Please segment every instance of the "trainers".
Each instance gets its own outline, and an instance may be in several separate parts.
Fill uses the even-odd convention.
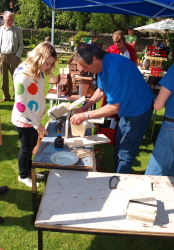
[[[18,181],[23,183],[24,184],[29,187],[32,187],[32,182],[31,178],[27,177],[28,178],[24,178],[22,179],[19,175],[18,177]],[[36,187],[39,187],[40,185],[40,184],[36,182]]]
[[[39,179],[37,180],[41,179],[40,180],[43,179],[44,179],[45,175],[44,177],[44,174],[36,173],[36,179]]]

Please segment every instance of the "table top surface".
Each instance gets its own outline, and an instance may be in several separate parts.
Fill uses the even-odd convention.
[[[57,97],[57,94],[52,93],[48,93],[45,97],[46,99],[51,100],[67,101],[72,101],[68,99],[65,95],[61,95],[61,97]]]
[[[55,229],[58,231],[96,233],[126,234],[137,235],[163,236],[174,237],[174,201],[173,197],[174,189],[174,177],[153,176],[122,174],[116,174],[119,176],[120,180],[116,189],[109,189],[109,178],[115,174],[111,173],[90,172],[66,170],[51,170],[47,182],[35,223],[35,226],[39,228],[46,228]],[[157,201],[157,214],[154,225],[148,225],[145,223],[135,222],[126,220],[126,214],[128,202],[132,197],[133,191],[133,183],[137,183],[139,187],[138,191],[142,196],[143,192],[143,185],[148,179],[153,185],[154,194]]]
[[[32,167],[47,168],[56,168],[60,169],[60,168],[64,169],[85,170],[93,171],[95,167],[95,164],[94,155],[79,159],[77,163],[70,166],[61,166],[53,163],[50,158],[53,153],[60,152],[60,151],[55,149],[54,145],[54,141],[56,137],[56,122],[57,121],[53,120],[48,123],[47,127],[48,135],[45,135],[42,140],[40,144],[39,148],[34,158],[32,163]],[[70,151],[70,149],[64,145],[63,151],[71,152]],[[64,138],[65,132],[65,126],[63,128],[62,135]],[[90,147],[91,149],[92,151],[92,147]]]
[[[56,101],[63,101],[72,102],[77,100],[83,96],[81,95],[73,95],[66,97],[68,96],[62,95],[60,96],[62,97],[57,97],[57,94],[52,93],[48,93],[45,97],[47,99],[51,101],[51,100]],[[85,97],[85,101],[88,101],[90,98],[91,97]]]

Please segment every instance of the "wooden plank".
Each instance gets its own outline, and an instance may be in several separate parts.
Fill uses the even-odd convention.
[[[72,136],[79,136],[83,137],[85,134],[87,126],[87,122],[85,121],[83,122],[79,125],[75,125],[70,123],[71,128]]]
[[[126,219],[131,221],[149,224],[149,225],[153,225],[155,221],[155,219],[157,212],[157,200],[155,199],[155,195],[152,189],[153,186],[150,180],[135,180],[130,182],[129,193],[130,193],[130,197],[127,210],[127,215]]]
[[[89,146],[93,145],[106,143],[110,142],[110,139],[104,135],[102,134],[97,134],[99,135],[94,135],[82,137],[77,137],[65,139],[64,143],[69,147],[67,148],[74,148],[78,147]]]

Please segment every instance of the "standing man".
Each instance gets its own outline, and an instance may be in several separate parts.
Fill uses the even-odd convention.
[[[137,61],[138,57],[135,48],[131,45],[125,41],[125,36],[123,32],[119,30],[115,32],[114,31],[112,39],[113,39],[114,44],[113,45],[109,47],[107,51],[111,53],[119,54],[123,56],[128,58],[136,64],[137,64]]]
[[[138,36],[134,35],[134,30],[132,26],[131,25],[128,29],[128,35],[126,35],[126,43],[130,43],[134,48],[137,42],[137,37]]]
[[[0,101],[10,101],[9,85],[8,70],[10,71],[12,77],[14,72],[18,65],[21,61],[21,53],[22,55],[24,45],[23,44],[23,38],[22,29],[14,25],[13,24],[13,13],[9,11],[5,11],[3,16],[4,24],[0,29],[0,60],[2,64],[2,84],[1,88],[3,92],[3,99],[1,100]]]
[[[109,54],[105,51],[91,44],[80,44],[77,49],[76,55],[76,59],[83,68],[84,72],[90,72],[94,74],[98,74],[98,88],[88,102],[82,107],[77,109],[76,113],[71,117],[70,121],[72,124],[79,125],[84,121],[88,119],[107,117],[117,113],[120,118],[116,135],[116,151],[115,155],[116,173],[130,173],[131,167],[143,137],[150,121],[152,113],[153,95],[151,90],[141,74],[139,70],[133,62],[123,56],[116,54]],[[100,100],[105,94],[106,96],[107,104],[99,109],[88,111],[90,107]]]

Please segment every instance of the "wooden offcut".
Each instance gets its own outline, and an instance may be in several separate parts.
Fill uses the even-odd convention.
[[[152,225],[154,224],[157,213],[157,201],[155,197],[154,196],[154,191],[152,191],[152,183],[149,181],[142,181],[141,179],[141,183],[139,180],[135,181],[134,179],[134,183],[131,183],[129,189],[130,187],[129,192],[131,193],[130,197],[133,197],[129,199],[127,210],[127,214],[126,219],[131,221],[143,223]]]
[[[106,136],[102,134],[97,134],[99,135],[94,135],[82,137],[77,137],[65,139],[64,143],[69,147],[67,148],[73,148],[78,147],[89,146],[93,145],[106,143],[110,142],[110,139],[106,137]]]

